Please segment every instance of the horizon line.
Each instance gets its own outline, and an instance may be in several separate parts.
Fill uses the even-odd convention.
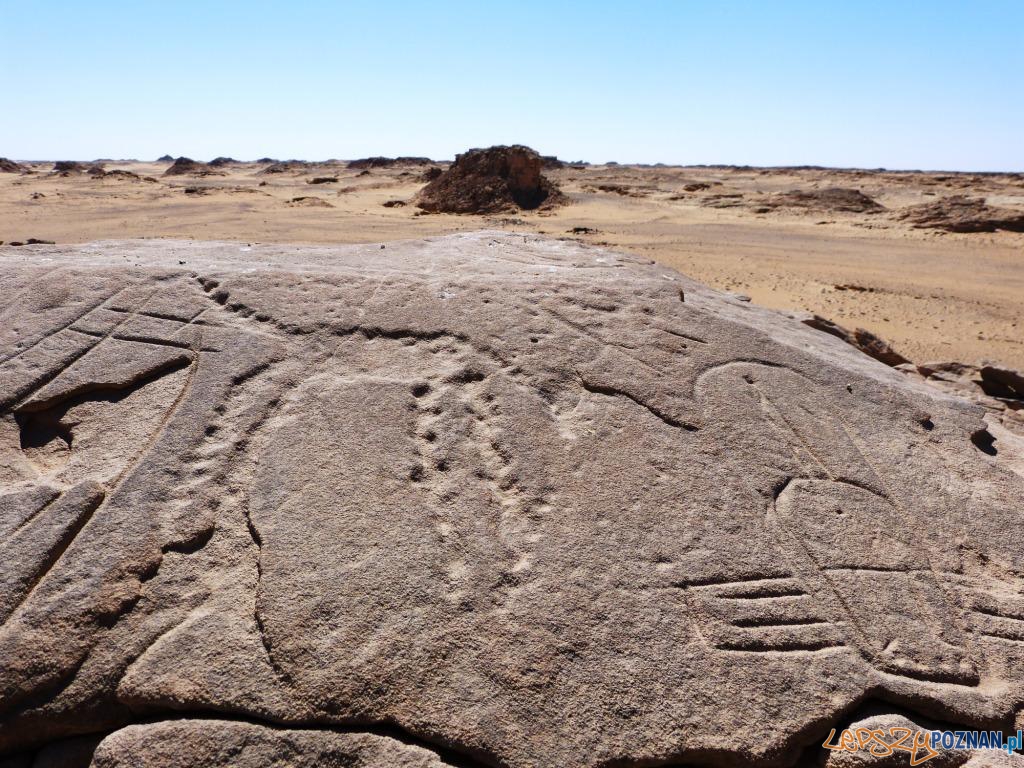
[[[544,158],[553,158],[566,165],[643,167],[648,168],[678,168],[738,170],[812,170],[838,172],[899,173],[920,174],[1009,175],[1024,175],[1024,170],[980,170],[937,168],[894,168],[882,166],[836,166],[807,163],[762,165],[753,164],[713,163],[634,162],[611,160],[597,162],[586,160],[565,160],[554,155],[540,155]],[[312,164],[347,163],[374,158],[398,159],[403,158],[425,159],[435,163],[453,163],[455,158],[432,158],[425,156],[404,155],[390,156],[381,155],[350,158],[333,157],[312,160],[295,157],[283,157],[271,158],[270,162],[300,162]],[[11,157],[15,162],[27,164],[66,162],[97,163],[144,163],[169,162],[158,158],[149,159],[101,157],[80,160],[64,157],[30,159]],[[226,157],[231,162],[243,164],[264,164],[269,161],[263,158],[244,160],[225,156],[217,156],[203,161],[186,155],[174,156],[175,160],[185,157],[199,162],[208,163],[221,157]]]

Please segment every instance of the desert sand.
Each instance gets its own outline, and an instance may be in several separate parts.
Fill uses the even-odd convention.
[[[339,246],[159,240],[0,248],[0,745],[2,765],[131,768],[306,766],[552,768],[692,765],[778,767],[904,766],[910,754],[836,753],[822,748],[832,729],[903,729],[923,741],[935,725],[1016,730],[1024,725],[1024,550],[1018,545],[1024,478],[1013,449],[1024,441],[998,431],[986,409],[931,387],[796,319],[713,290],[644,257],[548,237],[485,231],[418,240]],[[999,753],[946,752],[929,765],[1002,765]],[[268,199],[244,192],[298,227],[308,209],[287,209],[284,189]],[[402,216],[394,227],[437,227],[448,219]],[[212,202],[238,211],[234,193],[213,192]],[[561,212],[532,226],[565,228]],[[364,199],[396,193],[393,180]]]
[[[152,181],[114,173],[99,179],[79,170],[54,174],[52,162],[27,163],[34,174],[0,173],[0,239],[9,242],[36,238],[65,244],[112,238],[181,238],[235,240],[250,243],[362,243],[431,236],[486,228],[571,238],[612,247],[652,259],[717,288],[745,295],[765,307],[813,312],[848,327],[863,327],[877,334],[912,361],[989,361],[1024,370],[1024,234],[1006,231],[961,233],[918,227],[900,217],[909,208],[961,195],[1018,213],[1024,212],[1024,177],[1018,174],[903,173],[859,170],[644,167],[607,164],[550,168],[544,173],[561,187],[571,204],[543,211],[488,215],[422,214],[411,202],[424,184],[422,162],[350,167],[344,161],[286,166],[282,173],[265,173],[269,163],[220,162],[212,175],[164,175],[171,163],[104,161],[106,171],[125,170]],[[835,187],[858,190],[879,204],[880,209],[853,211],[776,204],[778,195],[798,190],[814,192]]]

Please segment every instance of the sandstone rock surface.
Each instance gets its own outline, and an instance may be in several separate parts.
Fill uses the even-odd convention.
[[[193,765],[537,766],[788,765],[825,760],[819,746],[832,729],[872,703],[871,715],[1008,729],[1024,705],[1024,479],[1004,461],[999,438],[979,449],[985,409],[922,384],[795,320],[725,296],[645,260],[565,241],[483,232],[417,241],[334,248],[142,240],[0,249],[0,750],[10,765],[172,766]]]

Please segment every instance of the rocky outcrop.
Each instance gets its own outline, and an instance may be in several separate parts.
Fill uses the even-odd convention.
[[[28,167],[7,158],[0,157],[0,173],[16,173],[23,174],[31,172]]]
[[[101,169],[94,169],[88,174],[94,178],[113,181],[118,181],[155,183],[157,181],[150,177],[143,177],[131,171],[116,169],[108,171]]]
[[[279,246],[154,240],[2,249],[0,349],[0,754],[13,765],[171,766],[282,765],[590,767],[695,764],[774,767],[816,763],[831,729],[867,719],[861,707],[878,702],[883,720],[1004,727],[1024,708],[1024,552],[1019,543],[1024,485],[980,408],[880,364],[829,334],[707,288],[649,261],[562,240],[485,232],[416,241],[339,247]]]
[[[876,213],[885,210],[876,200],[856,189],[836,187],[811,190],[795,190],[770,196],[765,200],[758,202],[758,207],[765,211],[783,208],[801,209],[814,212],[871,213]]]
[[[858,327],[852,331],[834,322],[816,314],[809,314],[801,318],[801,322],[811,327],[837,337],[869,356],[889,366],[897,366],[911,362],[895,351],[886,341],[870,331]]]
[[[901,366],[905,373],[920,376],[928,383],[958,396],[977,403],[983,407],[1008,430],[1024,437],[1024,373],[991,364],[975,365],[957,362],[926,362],[919,365]]]
[[[898,218],[909,223],[916,228],[936,229],[949,232],[969,233],[992,232],[1000,230],[1024,232],[1024,212],[1005,208],[990,206],[983,200],[960,195],[950,195],[934,202],[908,208],[899,214]]]
[[[316,164],[307,161],[295,160],[288,160],[286,161],[271,161],[271,164],[259,171],[258,174],[268,175],[288,173],[306,172]]]
[[[541,174],[543,160],[533,149],[519,145],[470,150],[457,157],[453,164],[421,190],[416,203],[423,210],[435,213],[487,214],[525,209],[546,208],[565,203],[566,199],[554,184]]]
[[[332,208],[332,204],[320,197],[314,196],[299,196],[290,199],[287,204],[293,207],[309,207]]]
[[[200,176],[213,174],[219,172],[205,163],[185,157],[179,157],[174,162],[163,174],[165,176],[190,175]]]
[[[102,166],[76,161],[55,161],[52,171],[56,173],[65,174],[85,173],[94,168],[100,168],[102,171]]]
[[[420,177],[420,180],[428,183],[436,179],[442,175],[445,169],[435,165],[426,168],[422,173]]]

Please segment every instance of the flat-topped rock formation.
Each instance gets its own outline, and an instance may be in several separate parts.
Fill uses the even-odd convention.
[[[0,752],[14,764],[121,766],[293,765],[578,767],[694,764],[780,766],[824,760],[823,739],[851,723],[912,721],[1009,729],[1024,704],[1024,480],[978,406],[921,384],[800,321],[718,293],[648,261],[568,241],[482,232],[423,240],[335,248],[152,240],[0,249],[0,528]]]

